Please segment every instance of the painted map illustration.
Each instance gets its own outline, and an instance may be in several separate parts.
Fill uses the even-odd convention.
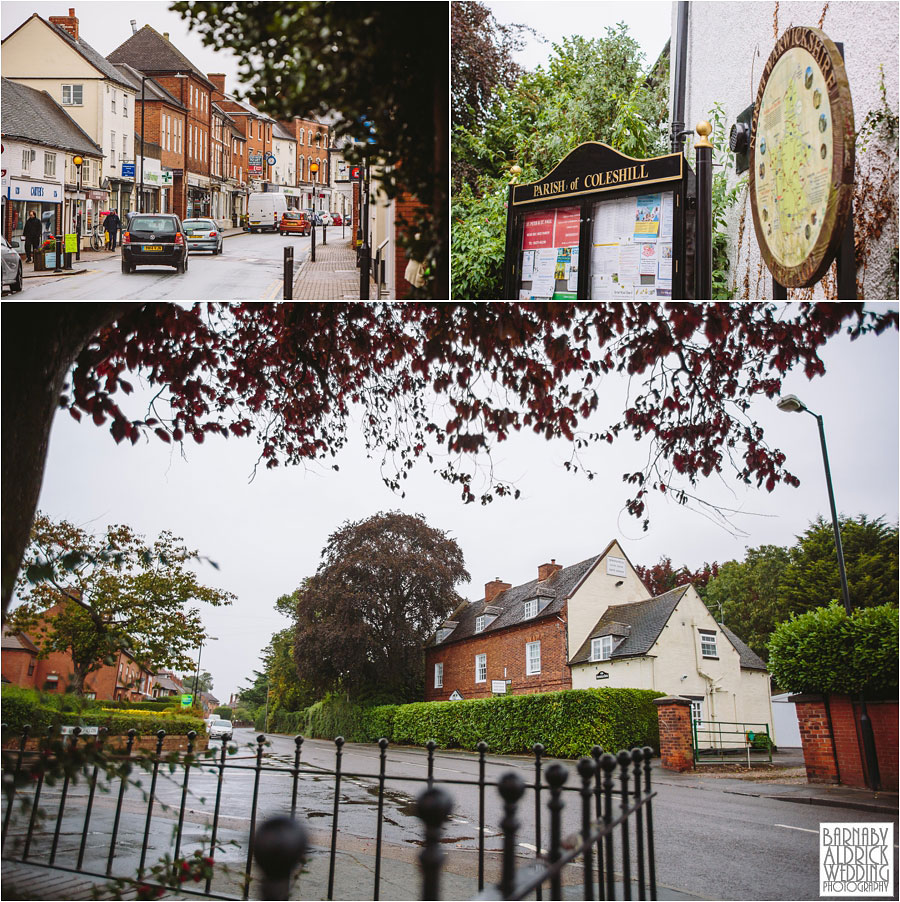
[[[831,109],[823,77],[811,54],[803,48],[795,47],[784,53],[773,68],[764,91],[758,121],[754,172],[757,209],[768,246],[778,262],[787,267],[796,266],[803,262],[815,244],[823,225],[826,211],[833,160]]]

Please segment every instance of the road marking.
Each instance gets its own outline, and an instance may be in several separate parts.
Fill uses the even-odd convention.
[[[282,284],[282,280],[276,280],[268,286],[264,293],[263,300],[271,300],[275,299]]]
[[[795,830],[817,834],[821,831],[807,828],[803,828],[789,825],[779,824],[775,824],[774,826]]]

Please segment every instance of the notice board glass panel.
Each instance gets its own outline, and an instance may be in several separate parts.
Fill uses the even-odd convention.
[[[526,213],[523,220],[522,243],[520,250],[518,300],[576,300],[577,296],[579,264],[579,240],[581,225],[581,210],[579,206],[567,206]]]
[[[639,194],[601,200],[592,205],[590,254],[585,263],[588,268],[590,300],[672,298],[674,221],[675,199],[674,191]]]

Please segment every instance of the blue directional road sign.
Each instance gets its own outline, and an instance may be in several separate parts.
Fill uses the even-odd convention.
[[[270,165],[274,165],[276,162],[276,157],[272,154],[268,154],[266,157],[266,162]]]

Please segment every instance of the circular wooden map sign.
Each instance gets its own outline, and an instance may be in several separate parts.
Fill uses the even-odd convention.
[[[755,231],[766,265],[777,281],[788,288],[813,285],[825,274],[838,249],[845,228],[852,198],[854,165],[854,120],[848,81],[840,53],[834,43],[819,29],[793,26],[778,40],[765,66],[754,106],[750,152],[749,189]]]

